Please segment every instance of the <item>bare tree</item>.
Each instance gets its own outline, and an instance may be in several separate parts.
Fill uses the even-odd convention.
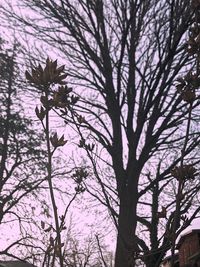
[[[90,178],[83,181],[88,191],[107,207],[117,228],[118,232],[115,262],[116,267],[126,267],[135,265],[135,260],[139,257],[149,267],[159,266],[162,259],[172,243],[172,234],[178,234],[199,214],[198,206],[189,218],[180,217],[175,220],[176,204],[176,190],[177,184],[170,171],[182,160],[181,148],[185,139],[186,118],[189,110],[188,103],[182,101],[182,95],[177,92],[174,83],[179,75],[192,71],[195,60],[193,56],[188,55],[186,41],[187,31],[193,22],[194,13],[190,6],[188,1],[171,0],[167,1],[133,0],[122,1],[118,0],[98,0],[92,1],[86,0],[72,1],[68,0],[50,1],[23,0],[23,11],[20,15],[12,10],[12,6],[1,6],[2,12],[10,17],[21,32],[28,33],[55,48],[66,61],[69,80],[75,89],[79,99],[73,110],[67,108],[65,113],[61,114],[65,121],[72,124],[81,137],[79,146],[85,149],[87,157],[97,182],[95,189]],[[187,145],[184,149],[184,157],[192,161],[193,166],[199,164],[199,155],[197,149],[199,145],[199,134],[195,127],[198,120],[197,114],[199,103],[198,97],[193,103],[191,120],[192,130],[188,135]],[[185,215],[199,191],[199,182],[195,180],[184,189],[184,196],[180,202],[179,213]],[[141,224],[145,232],[141,235],[140,228]],[[176,226],[173,220],[178,222]]]
[[[16,55],[19,48],[17,44],[16,44],[9,49],[8,44],[1,44],[0,61],[0,67],[1,71],[0,76],[0,102],[1,106],[0,119],[0,226],[5,232],[6,225],[9,225],[15,222],[16,229],[20,232],[22,229],[26,228],[25,225],[29,220],[29,216],[31,212],[31,197],[37,198],[37,191],[46,178],[42,175],[45,164],[44,163],[44,152],[41,148],[41,141],[43,137],[38,131],[37,135],[33,129],[32,121],[23,114],[23,107],[20,103],[19,95],[24,89],[22,85],[19,81],[20,77],[18,70],[16,59]],[[15,257],[19,259],[20,257],[17,253],[13,253],[14,248],[22,246],[31,239],[31,235],[21,236],[18,241],[16,233],[16,238],[13,243],[6,246],[0,251],[0,255],[6,255]],[[27,206],[24,206],[24,202],[26,202]],[[6,240],[1,240],[3,244]]]

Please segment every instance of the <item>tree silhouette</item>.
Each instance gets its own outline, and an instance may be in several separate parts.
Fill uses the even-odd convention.
[[[20,229],[23,221],[29,221],[30,203],[29,196],[33,196],[36,198],[38,188],[39,188],[45,179],[43,174],[44,166],[44,152],[41,148],[41,141],[43,138],[39,132],[36,134],[33,128],[33,124],[31,119],[24,115],[23,108],[20,102],[20,95],[24,89],[19,77],[18,66],[16,60],[16,54],[19,48],[17,44],[10,48],[9,45],[2,42],[0,56],[0,103],[1,107],[0,118],[0,228],[5,230],[4,226],[9,223],[16,222],[16,227]],[[0,255],[7,255],[19,258],[18,254],[11,252],[12,249],[24,244],[32,235],[27,235],[27,237],[21,236],[20,240],[15,240],[1,251],[0,250]],[[26,208],[24,205],[24,200],[27,204]]]
[[[187,116],[189,109],[188,102],[183,100],[183,95],[175,88],[175,82],[180,75],[186,74],[190,77],[195,61],[195,57],[188,54],[186,41],[188,30],[194,20],[194,12],[191,8],[188,1],[173,0],[169,1],[131,0],[124,1],[116,0],[106,1],[98,0],[92,1],[86,0],[72,1],[68,0],[52,1],[29,1],[23,0],[28,12],[20,15],[2,6],[2,12],[11,16],[16,26],[23,27],[22,31],[30,34],[44,41],[59,52],[66,61],[68,80],[75,88],[79,99],[73,111],[69,109],[61,115],[67,123],[72,123],[81,137],[79,147],[85,149],[87,157],[97,182],[96,191],[89,180],[85,182],[88,191],[107,207],[117,228],[118,232],[115,262],[115,267],[122,267],[135,266],[135,260],[140,259],[149,267],[159,266],[167,250],[171,247],[172,241],[198,215],[199,207],[191,207],[199,190],[199,184],[196,179],[188,180],[183,190],[177,217],[176,201],[177,197],[176,192],[178,185],[171,172],[182,160],[181,150],[185,141],[185,133]],[[191,129],[184,152],[184,158],[189,160],[194,167],[200,161],[197,148],[200,140],[197,128],[199,99],[196,97],[192,106]],[[27,14],[30,10],[36,12],[37,16],[33,22],[34,13]],[[191,209],[191,214],[185,215]]]

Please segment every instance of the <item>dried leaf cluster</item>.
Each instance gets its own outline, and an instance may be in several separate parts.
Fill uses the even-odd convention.
[[[53,61],[48,58],[47,57],[46,64],[46,65],[43,69],[42,66],[40,64],[34,68],[32,68],[31,73],[27,71],[25,73],[27,80],[32,83],[36,85],[43,86],[47,86],[54,83],[55,84],[60,84],[62,85],[66,83],[64,80],[65,80],[67,76],[68,75],[64,73],[64,65],[59,67],[57,65],[57,60]]]
[[[190,164],[187,165],[179,166],[174,167],[171,172],[172,176],[178,180],[191,180],[195,179],[197,172],[196,168],[195,168]]]

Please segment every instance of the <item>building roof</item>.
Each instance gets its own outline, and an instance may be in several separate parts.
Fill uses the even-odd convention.
[[[185,238],[194,234],[200,234],[200,229],[193,229],[189,231],[184,233],[185,234],[181,235],[178,241],[176,248],[179,249],[182,244],[185,240]]]
[[[0,261],[0,267],[35,267],[35,266],[27,262],[21,261]]]
[[[165,264],[166,262],[170,262],[171,260],[171,255],[170,255],[166,257],[165,257],[162,262]],[[178,253],[175,253],[174,258],[175,258],[175,262],[174,263],[178,262]]]

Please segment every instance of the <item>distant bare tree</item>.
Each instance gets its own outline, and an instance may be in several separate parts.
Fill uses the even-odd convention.
[[[5,225],[16,222],[16,229],[22,229],[24,221],[28,222],[31,211],[30,204],[31,206],[31,196],[37,199],[37,191],[46,178],[42,175],[45,164],[44,163],[44,153],[41,148],[42,135],[38,131],[37,135],[33,129],[32,121],[24,115],[19,96],[23,89],[19,81],[20,77],[18,70],[16,59],[16,54],[19,48],[16,44],[10,50],[9,48],[5,49],[6,45],[1,44],[0,61],[0,103],[1,107],[0,116],[0,227],[5,230]],[[32,237],[27,235],[26,237],[21,236],[20,240],[16,240],[11,244],[7,245],[0,253],[0,255],[6,255],[18,258],[21,257],[13,252],[13,248],[19,247],[24,245],[25,241],[27,241]],[[23,206],[26,201],[27,207]],[[0,241],[4,242],[5,240]]]

